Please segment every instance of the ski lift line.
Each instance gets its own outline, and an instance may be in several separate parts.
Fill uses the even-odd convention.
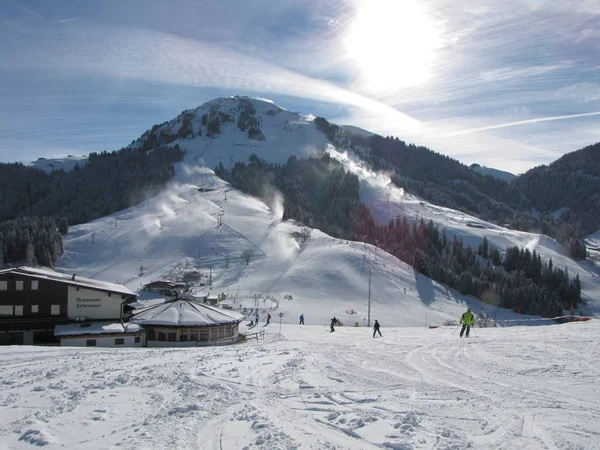
[[[386,278],[387,278],[386,274],[382,273],[379,269],[378,270],[371,260],[370,261],[368,257],[365,253],[363,261],[364,263],[365,259],[367,263],[368,263],[372,270],[373,270],[383,277]]]
[[[220,226],[225,227],[226,227],[236,234],[249,243],[259,251],[262,255],[262,256],[267,257],[267,254],[256,244],[250,240],[243,234],[232,227],[229,225],[224,223]]]

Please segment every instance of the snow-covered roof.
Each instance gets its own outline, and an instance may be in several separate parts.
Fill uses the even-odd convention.
[[[63,325],[57,325],[55,328],[55,336],[83,335],[90,334],[107,334],[130,333],[140,332],[141,328],[139,324],[129,323],[124,324],[111,322],[87,322],[85,323],[78,323]]]
[[[148,286],[155,284],[164,284],[175,285],[175,281],[174,283],[173,281],[168,279],[161,278],[159,279],[155,279],[145,285]]]
[[[16,273],[37,278],[43,278],[54,281],[66,283],[70,285],[83,287],[134,296],[137,295],[126,287],[120,284],[91,279],[70,274],[63,274],[50,269],[44,269],[21,266],[21,267],[0,270],[0,274],[7,273]]]
[[[236,324],[241,322],[245,317],[241,314],[228,310],[223,309],[188,299],[179,299],[162,304],[150,307],[135,314],[129,321],[145,326],[150,325],[177,326],[211,326],[225,324]]]

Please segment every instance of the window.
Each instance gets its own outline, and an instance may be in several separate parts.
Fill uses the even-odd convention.
[[[207,329],[203,329],[200,333],[200,340],[203,341],[208,341],[209,339],[209,332]]]
[[[15,305],[14,315],[17,316],[23,316],[23,305]]]
[[[7,291],[8,289],[8,281],[0,281],[0,291]]]
[[[166,333],[162,331],[159,331],[158,334],[158,341],[166,341]]]
[[[60,305],[51,305],[51,315],[60,315]]]
[[[123,338],[115,338],[115,345],[124,345],[125,341],[125,339]]]
[[[34,313],[39,313],[39,305],[31,305],[31,311],[32,315]]]
[[[96,340],[94,339],[90,339],[86,340],[86,345],[87,347],[91,347],[96,346]]]
[[[24,287],[24,282],[21,280],[17,280],[15,285],[15,289],[18,291],[22,291]]]
[[[38,280],[32,280],[31,283],[31,290],[38,290],[39,284]]]
[[[7,316],[12,316],[13,314],[13,305],[0,305],[0,315]]]
[[[190,341],[198,341],[198,332],[196,331],[191,331],[190,334]]]
[[[135,343],[140,343],[141,341],[140,337],[138,336],[136,336],[135,339]]]
[[[187,341],[188,339],[188,334],[187,330],[184,330],[180,332],[180,341]]]
[[[173,342],[177,340],[176,337],[176,332],[169,332],[168,335],[168,341],[169,341]]]
[[[152,341],[156,339],[156,333],[154,329],[149,329],[148,332],[148,340],[150,340]]]

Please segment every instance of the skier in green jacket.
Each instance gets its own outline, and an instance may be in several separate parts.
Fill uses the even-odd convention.
[[[469,307],[466,312],[462,314],[460,322],[463,326],[460,332],[460,337],[462,338],[465,331],[466,329],[466,337],[469,337],[470,327],[474,324],[475,318],[473,313],[472,312],[470,307]]]

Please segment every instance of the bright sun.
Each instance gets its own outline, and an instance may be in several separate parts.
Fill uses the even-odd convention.
[[[348,56],[358,64],[368,88],[380,91],[409,86],[417,86],[425,82],[429,77],[429,67],[433,59],[435,49],[440,47],[439,33],[433,22],[427,15],[417,0],[366,0],[357,7],[356,16],[343,40]]]

